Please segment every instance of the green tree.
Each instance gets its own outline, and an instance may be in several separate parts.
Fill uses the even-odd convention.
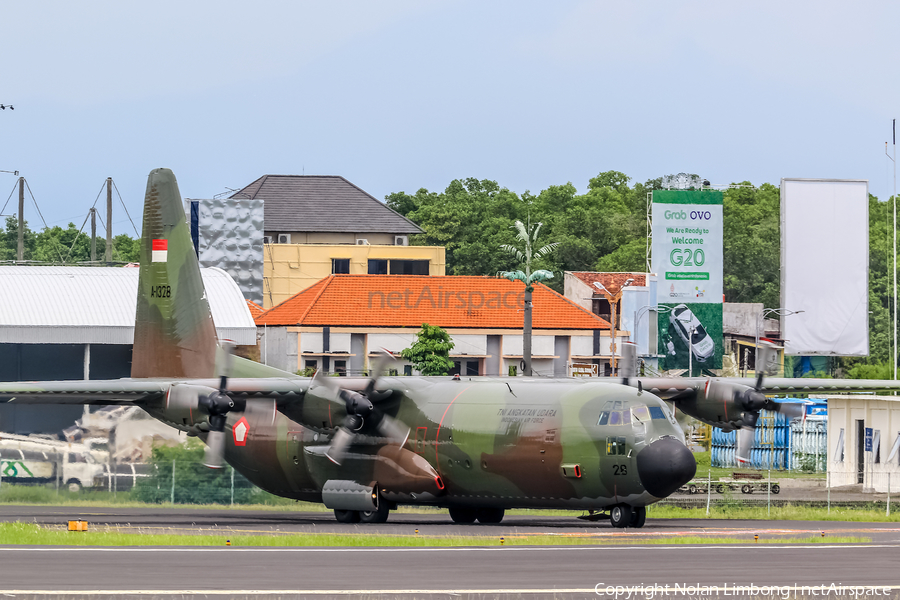
[[[724,252],[723,259],[724,293],[726,302],[761,302],[768,308],[780,308],[780,188],[770,184],[763,184],[756,189],[746,180],[737,187],[726,190],[723,199],[723,238]]]
[[[525,284],[524,309],[523,345],[524,376],[532,376],[531,361],[532,339],[532,302],[533,284],[552,278],[554,274],[548,270],[538,270],[532,271],[532,259],[537,259],[548,255],[559,243],[550,243],[536,250],[535,247],[542,223],[532,226],[529,218],[528,225],[517,220],[514,225],[517,232],[516,237],[523,246],[523,251],[512,245],[505,244],[500,247],[515,258],[520,264],[524,264],[526,271],[504,271],[499,274],[513,281],[518,280]]]
[[[76,229],[74,223],[69,223],[65,229],[59,226],[46,227],[37,233],[33,232],[26,222],[24,236],[24,260],[58,264],[75,264],[90,261],[90,236]],[[113,262],[137,262],[140,257],[140,241],[124,234],[113,237]],[[0,261],[15,261],[17,256],[17,245],[18,225],[16,217],[7,217],[5,230],[0,231]],[[103,261],[105,254],[105,238],[97,237],[97,259]]]
[[[401,357],[411,362],[416,370],[425,375],[447,375],[455,364],[449,358],[449,352],[453,349],[454,345],[448,333],[440,327],[423,324],[421,329],[416,335],[416,339],[412,346],[401,351]]]

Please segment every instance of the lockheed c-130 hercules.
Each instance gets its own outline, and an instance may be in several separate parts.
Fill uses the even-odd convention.
[[[889,389],[890,382],[790,379],[757,380],[751,388],[745,380],[692,378],[639,378],[630,373],[622,380],[467,377],[381,377],[376,367],[371,378],[305,378],[237,357],[218,342],[174,174],[167,168],[150,172],[145,199],[132,374],[128,379],[0,384],[0,401],[52,404],[133,404],[158,419],[207,442],[205,464],[216,469],[226,461],[260,488],[281,496],[326,504],[341,522],[383,523],[398,504],[446,507],[455,522],[499,523],[510,508],[552,508],[608,512],[613,527],[644,526],[647,506],[669,496],[694,476],[697,467],[670,406],[726,430],[741,429],[737,456],[746,456],[760,409],[767,408],[798,415],[798,405],[771,403],[764,392]]]

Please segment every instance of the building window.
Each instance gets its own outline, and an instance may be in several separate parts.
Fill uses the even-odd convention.
[[[835,450],[834,459],[835,462],[844,463],[844,428],[841,428],[840,431]]]
[[[403,367],[405,377],[406,376],[412,376],[412,369],[413,369],[412,365],[404,365],[404,369]]]
[[[429,260],[402,260],[392,259],[390,262],[390,274],[395,275],[429,275]]]
[[[388,260],[384,259],[368,259],[368,274],[383,275],[388,274]]]
[[[461,362],[459,361],[453,361],[453,368],[449,371],[448,375],[456,375],[460,374],[461,370]]]
[[[347,376],[346,361],[344,360],[335,360],[334,365],[334,372],[341,376]]]
[[[318,368],[318,361],[316,360],[305,360],[305,369],[310,369],[314,372],[319,369]]]
[[[350,274],[350,258],[332,258],[332,274]]]
[[[873,445],[874,463],[878,464],[881,463],[881,454],[880,449],[881,439],[881,434],[880,430],[874,430],[873,437]]]
[[[466,376],[479,376],[479,361],[466,361]]]

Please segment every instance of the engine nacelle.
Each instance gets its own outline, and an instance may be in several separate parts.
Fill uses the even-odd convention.
[[[746,425],[751,425],[748,415],[749,411],[757,411],[765,405],[766,400],[763,394],[748,386],[730,383],[709,378],[692,396],[679,399],[677,407],[687,414],[704,422],[726,430],[736,429]]]
[[[171,423],[180,428],[190,428],[195,425],[208,422],[208,414],[200,408],[200,398],[218,392],[214,388],[203,386],[176,383],[171,385],[165,397],[158,403],[146,408],[163,420]]]

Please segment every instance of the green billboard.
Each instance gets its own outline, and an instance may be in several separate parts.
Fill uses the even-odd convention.
[[[723,300],[723,195],[720,190],[660,190],[652,192],[652,271],[657,274],[658,332],[658,352],[660,356],[660,368],[666,370],[692,368],[694,375],[704,369],[722,369],[723,341],[722,304]]]

